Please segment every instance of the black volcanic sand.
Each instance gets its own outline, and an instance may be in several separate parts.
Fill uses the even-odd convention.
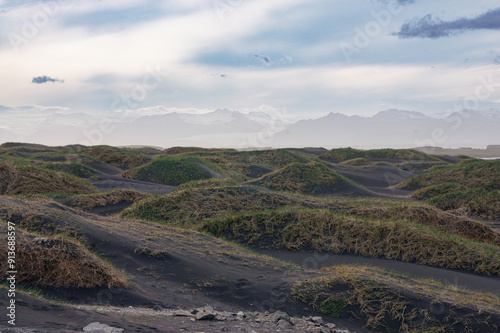
[[[76,211],[53,203],[24,203],[20,200],[0,196],[0,217],[16,205],[23,215],[35,214],[42,219],[53,214],[64,212],[64,220],[59,222],[52,220],[61,229],[71,226],[79,229],[88,248],[126,273],[132,282],[129,289],[105,287],[89,289],[41,287],[45,295],[76,304],[88,304],[141,307],[152,308],[156,306],[173,309],[178,308],[191,309],[206,305],[210,305],[219,310],[234,311],[273,311],[281,310],[296,316],[318,314],[310,308],[290,301],[292,282],[316,277],[319,272],[306,272],[272,258],[253,255],[226,242],[199,233],[171,228],[153,223],[143,221],[108,218]],[[29,315],[22,318],[22,326],[39,328],[39,323],[49,318],[46,327],[55,327],[60,324],[56,321],[52,322],[46,313],[51,311],[29,307],[30,301],[26,301],[21,307],[20,311],[28,311]],[[334,321],[339,324],[358,331],[364,325],[360,322]],[[58,309],[59,315],[54,311],[51,315],[72,318],[76,315],[72,309]],[[114,319],[109,319],[103,323],[112,323]]]
[[[89,166],[100,172],[99,176],[99,180],[91,180],[92,184],[97,187],[102,192],[118,189],[132,189],[141,192],[153,194],[165,194],[175,190],[178,186],[172,186],[155,183],[124,178],[119,176],[124,170],[102,163],[90,163]]]
[[[364,186],[371,192],[382,197],[392,197],[400,199],[402,197],[408,196],[412,192],[410,191],[397,189],[390,187],[419,173],[416,172],[412,172],[400,169],[393,165],[388,163],[384,163],[373,167],[354,167],[335,164],[329,164],[330,167],[344,176]]]
[[[437,280],[445,284],[468,289],[493,293],[500,296],[500,278],[496,277],[476,275],[466,271],[446,269],[380,258],[371,258],[352,255],[342,255],[327,253],[302,252],[294,251],[261,249],[253,248],[256,252],[274,257],[281,260],[294,263],[302,267],[306,270],[317,270],[326,267],[341,265],[369,265],[408,275],[416,278],[431,279]]]
[[[93,322],[97,322],[104,323],[111,326],[125,329],[125,332],[161,332],[156,330],[152,330],[147,326],[124,321],[107,315],[104,315],[89,311],[84,311],[46,301],[37,297],[20,293],[16,293],[16,327],[19,328],[23,327],[40,330],[45,330],[49,332],[60,332],[77,331],[82,332],[84,327]],[[5,292],[2,292],[0,296],[0,309],[6,309],[9,301]],[[0,325],[10,327],[7,322],[4,315],[1,316]]]

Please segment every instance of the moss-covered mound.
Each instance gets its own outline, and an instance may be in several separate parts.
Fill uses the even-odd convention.
[[[33,165],[14,165],[7,162],[0,162],[0,194],[22,194],[57,193],[76,194],[94,192],[98,190],[89,182],[64,172],[57,172]]]
[[[123,177],[137,180],[153,182],[168,185],[178,185],[193,181],[209,179],[219,175],[209,167],[207,165],[213,166],[203,158],[187,156],[171,156],[156,159],[143,166],[128,170],[122,174]]]
[[[81,163],[75,162],[70,162],[68,163],[48,163],[43,166],[50,170],[66,172],[66,173],[82,178],[89,178],[98,174],[99,172],[89,166]]]
[[[273,190],[295,192],[305,194],[324,194],[333,193],[341,189],[341,187],[350,182],[337,172],[331,169],[323,163],[312,162],[307,164],[295,163],[290,164],[278,170],[248,183],[253,184],[261,185]]]
[[[470,162],[455,165],[414,176],[397,185],[398,188],[411,190],[415,190],[430,186],[446,183],[457,183],[465,186],[468,188],[473,188],[482,187],[489,191],[500,189],[500,162],[496,161],[489,161],[471,160]]]
[[[440,159],[434,156],[423,153],[416,150],[406,149],[383,149],[365,150],[361,150],[350,148],[340,148],[336,149],[333,149],[319,156],[319,158],[336,162],[341,162],[358,158],[364,158],[370,160],[411,160],[440,161]]]
[[[475,198],[469,202],[466,206],[466,210],[470,213],[481,217],[496,220],[500,220],[500,191],[496,190],[488,193],[482,196]]]
[[[85,155],[92,157],[92,158],[119,168],[126,169],[139,166],[144,164],[150,161],[150,159],[147,155],[135,150],[131,149],[120,148],[108,146],[96,146],[92,147],[78,148],[76,151],[78,154]]]
[[[413,196],[418,199],[423,200],[431,198],[437,196],[452,192],[465,190],[466,188],[465,186],[454,182],[444,183],[429,186],[418,190],[413,193]]]

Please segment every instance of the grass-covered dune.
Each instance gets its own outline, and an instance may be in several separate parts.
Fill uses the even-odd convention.
[[[81,155],[85,155],[110,165],[120,168],[126,169],[139,166],[148,162],[152,159],[138,150],[121,148],[106,146],[95,146],[91,147],[87,147],[79,148],[69,153],[75,153]]]
[[[500,220],[500,191],[496,190],[482,196],[473,199],[472,201],[468,202],[465,208],[467,212],[485,218],[491,219]]]
[[[381,220],[342,215],[325,210],[283,209],[281,210],[248,213],[204,221],[198,228],[215,236],[229,238],[248,245],[296,250],[315,250],[323,252],[355,254],[370,257],[380,257],[438,267],[464,269],[480,274],[500,275],[500,247],[477,242],[453,235],[422,225],[394,220]]]
[[[119,189],[114,191],[77,195],[72,196],[69,198],[62,200],[63,204],[73,208],[78,208],[84,210],[89,210],[96,207],[102,207],[119,203],[125,201],[130,202],[134,202],[152,196],[149,194],[143,193],[132,190],[127,190]]]
[[[418,199],[425,200],[429,204],[444,210],[454,210],[461,209],[471,214],[492,219],[499,219],[500,215],[498,211],[497,193],[500,188],[500,162],[496,161],[485,161],[469,159],[461,161],[455,165],[427,172],[410,178],[395,186],[398,188],[414,190],[413,196]]]
[[[473,160],[466,163],[459,163],[455,165],[414,176],[404,181],[397,185],[398,188],[410,190],[417,190],[425,187],[448,183],[455,183],[460,184],[468,188],[473,188],[482,187],[489,191],[500,189],[500,161],[489,161]]]
[[[431,280],[417,279],[372,267],[343,265],[326,269],[328,275],[296,283],[293,287],[292,294],[295,299],[312,306],[318,311],[331,317],[352,319],[357,318],[362,318],[367,328],[389,332],[498,332],[500,325],[500,298],[494,295],[459,289]]]
[[[354,185],[348,180],[337,172],[331,169],[323,163],[315,162],[305,164],[299,163],[293,163],[271,173],[267,174],[255,180],[248,183],[251,184],[261,185],[272,190],[295,192],[305,194],[317,195],[334,193],[340,191],[347,186]]]
[[[211,169],[209,166],[213,166],[213,164],[199,157],[185,156],[170,156],[155,159],[152,161],[142,166],[125,171],[122,176],[126,178],[163,184],[168,185],[178,185],[192,181],[203,180],[219,176],[218,173]]]
[[[128,287],[128,280],[122,273],[86,249],[83,245],[72,239],[56,235],[44,237],[16,228],[16,267],[20,267],[16,276],[16,283],[31,283],[38,286],[89,288],[100,287]],[[0,274],[3,278],[9,270],[7,256],[7,242],[2,242],[0,246]],[[7,234],[7,223],[0,220],[0,230],[2,234]]]
[[[339,148],[337,149],[332,149],[318,157],[321,159],[337,162],[341,162],[354,159],[363,158],[369,160],[378,160],[382,159],[395,160],[437,161],[442,161],[437,157],[415,150],[407,149],[383,149],[365,150],[361,150],[350,148]]]
[[[281,192],[276,192],[252,186],[232,186],[215,188],[188,188],[175,191],[165,195],[146,198],[136,203],[122,212],[122,216],[126,217],[142,219],[173,225],[186,226],[196,226],[205,219],[210,218],[224,217],[240,213],[291,207],[325,209],[338,213],[373,219],[406,221],[429,226],[445,232],[458,235],[470,239],[500,245],[500,236],[485,225],[464,217],[459,217],[430,206],[414,202],[397,202],[389,200],[359,199],[326,199],[310,196]]]
[[[287,149],[258,150],[252,151],[239,151],[228,149],[207,149],[192,147],[175,147],[164,151],[164,154],[183,156],[201,157],[207,161],[215,165],[226,175],[239,180],[246,180],[249,178],[255,178],[253,168],[259,167],[269,169],[270,171],[281,168],[292,163],[302,163],[311,161],[314,158],[309,155],[300,152]]]
[[[76,194],[93,192],[97,190],[90,182],[64,172],[60,172],[54,171],[37,166],[28,164],[18,165],[0,161],[0,194],[22,194],[57,193],[68,193]]]
[[[48,163],[43,166],[49,170],[60,171],[65,172],[80,178],[89,178],[95,176],[99,174],[99,172],[87,165],[82,163],[76,162],[70,162],[66,163]]]

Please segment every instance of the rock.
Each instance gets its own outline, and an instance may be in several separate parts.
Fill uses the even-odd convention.
[[[325,326],[332,330],[336,327],[336,325],[332,323],[327,323]]]
[[[277,324],[280,328],[286,329],[291,328],[291,326],[289,322],[284,319],[280,319]]]
[[[278,323],[279,321],[283,319],[284,320],[288,323],[290,322],[290,317],[286,312],[280,311],[276,311],[276,312],[272,314],[272,318],[274,323]]]
[[[317,317],[312,317],[310,320],[314,323],[321,325],[323,324],[323,320],[322,317],[316,316]]]
[[[214,320],[216,317],[212,307],[207,307],[203,308],[197,309],[198,311],[195,316],[196,318],[196,320]]]
[[[237,314],[237,316],[242,317],[246,317],[245,313],[241,311],[240,310]]]
[[[156,311],[158,311],[158,312],[162,311],[162,309],[159,305],[155,305],[153,309]]]
[[[193,315],[190,311],[184,310],[177,310],[173,311],[173,316],[188,317],[192,317]]]
[[[125,330],[121,328],[116,328],[109,326],[105,324],[102,324],[98,322],[95,322],[90,324],[83,328],[83,332],[98,333],[121,333]]]

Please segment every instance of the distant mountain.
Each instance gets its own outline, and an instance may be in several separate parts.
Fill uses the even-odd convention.
[[[449,146],[454,147],[463,146],[484,147],[491,143],[500,142],[500,110],[490,110],[486,112],[466,110],[452,114],[443,118],[430,117],[418,112],[395,110],[387,110],[379,113],[372,117],[347,116],[340,114],[331,113],[323,118],[312,120],[302,120],[290,126],[286,130],[275,135],[271,145],[275,147],[302,146],[344,147],[350,146],[370,148],[383,147]]]
[[[329,148],[350,146],[359,148],[436,146],[449,147],[472,147],[483,148],[490,144],[500,143],[500,110],[479,111],[467,110],[437,117],[413,111],[393,110],[382,111],[372,117],[350,116],[339,113],[331,113],[319,119],[301,120],[283,129],[275,124],[275,118],[265,112],[242,113],[225,109],[220,109],[212,112],[202,114],[182,113],[178,112],[135,118],[116,118],[103,124],[103,119],[98,116],[84,113],[68,113],[56,112],[37,124],[35,130],[29,134],[21,137],[0,129],[0,142],[18,140],[50,145],[79,144],[95,145],[104,144],[121,146],[126,145],[150,145],[166,147],[178,146],[229,147],[237,148],[250,147],[308,147],[319,146]]]

